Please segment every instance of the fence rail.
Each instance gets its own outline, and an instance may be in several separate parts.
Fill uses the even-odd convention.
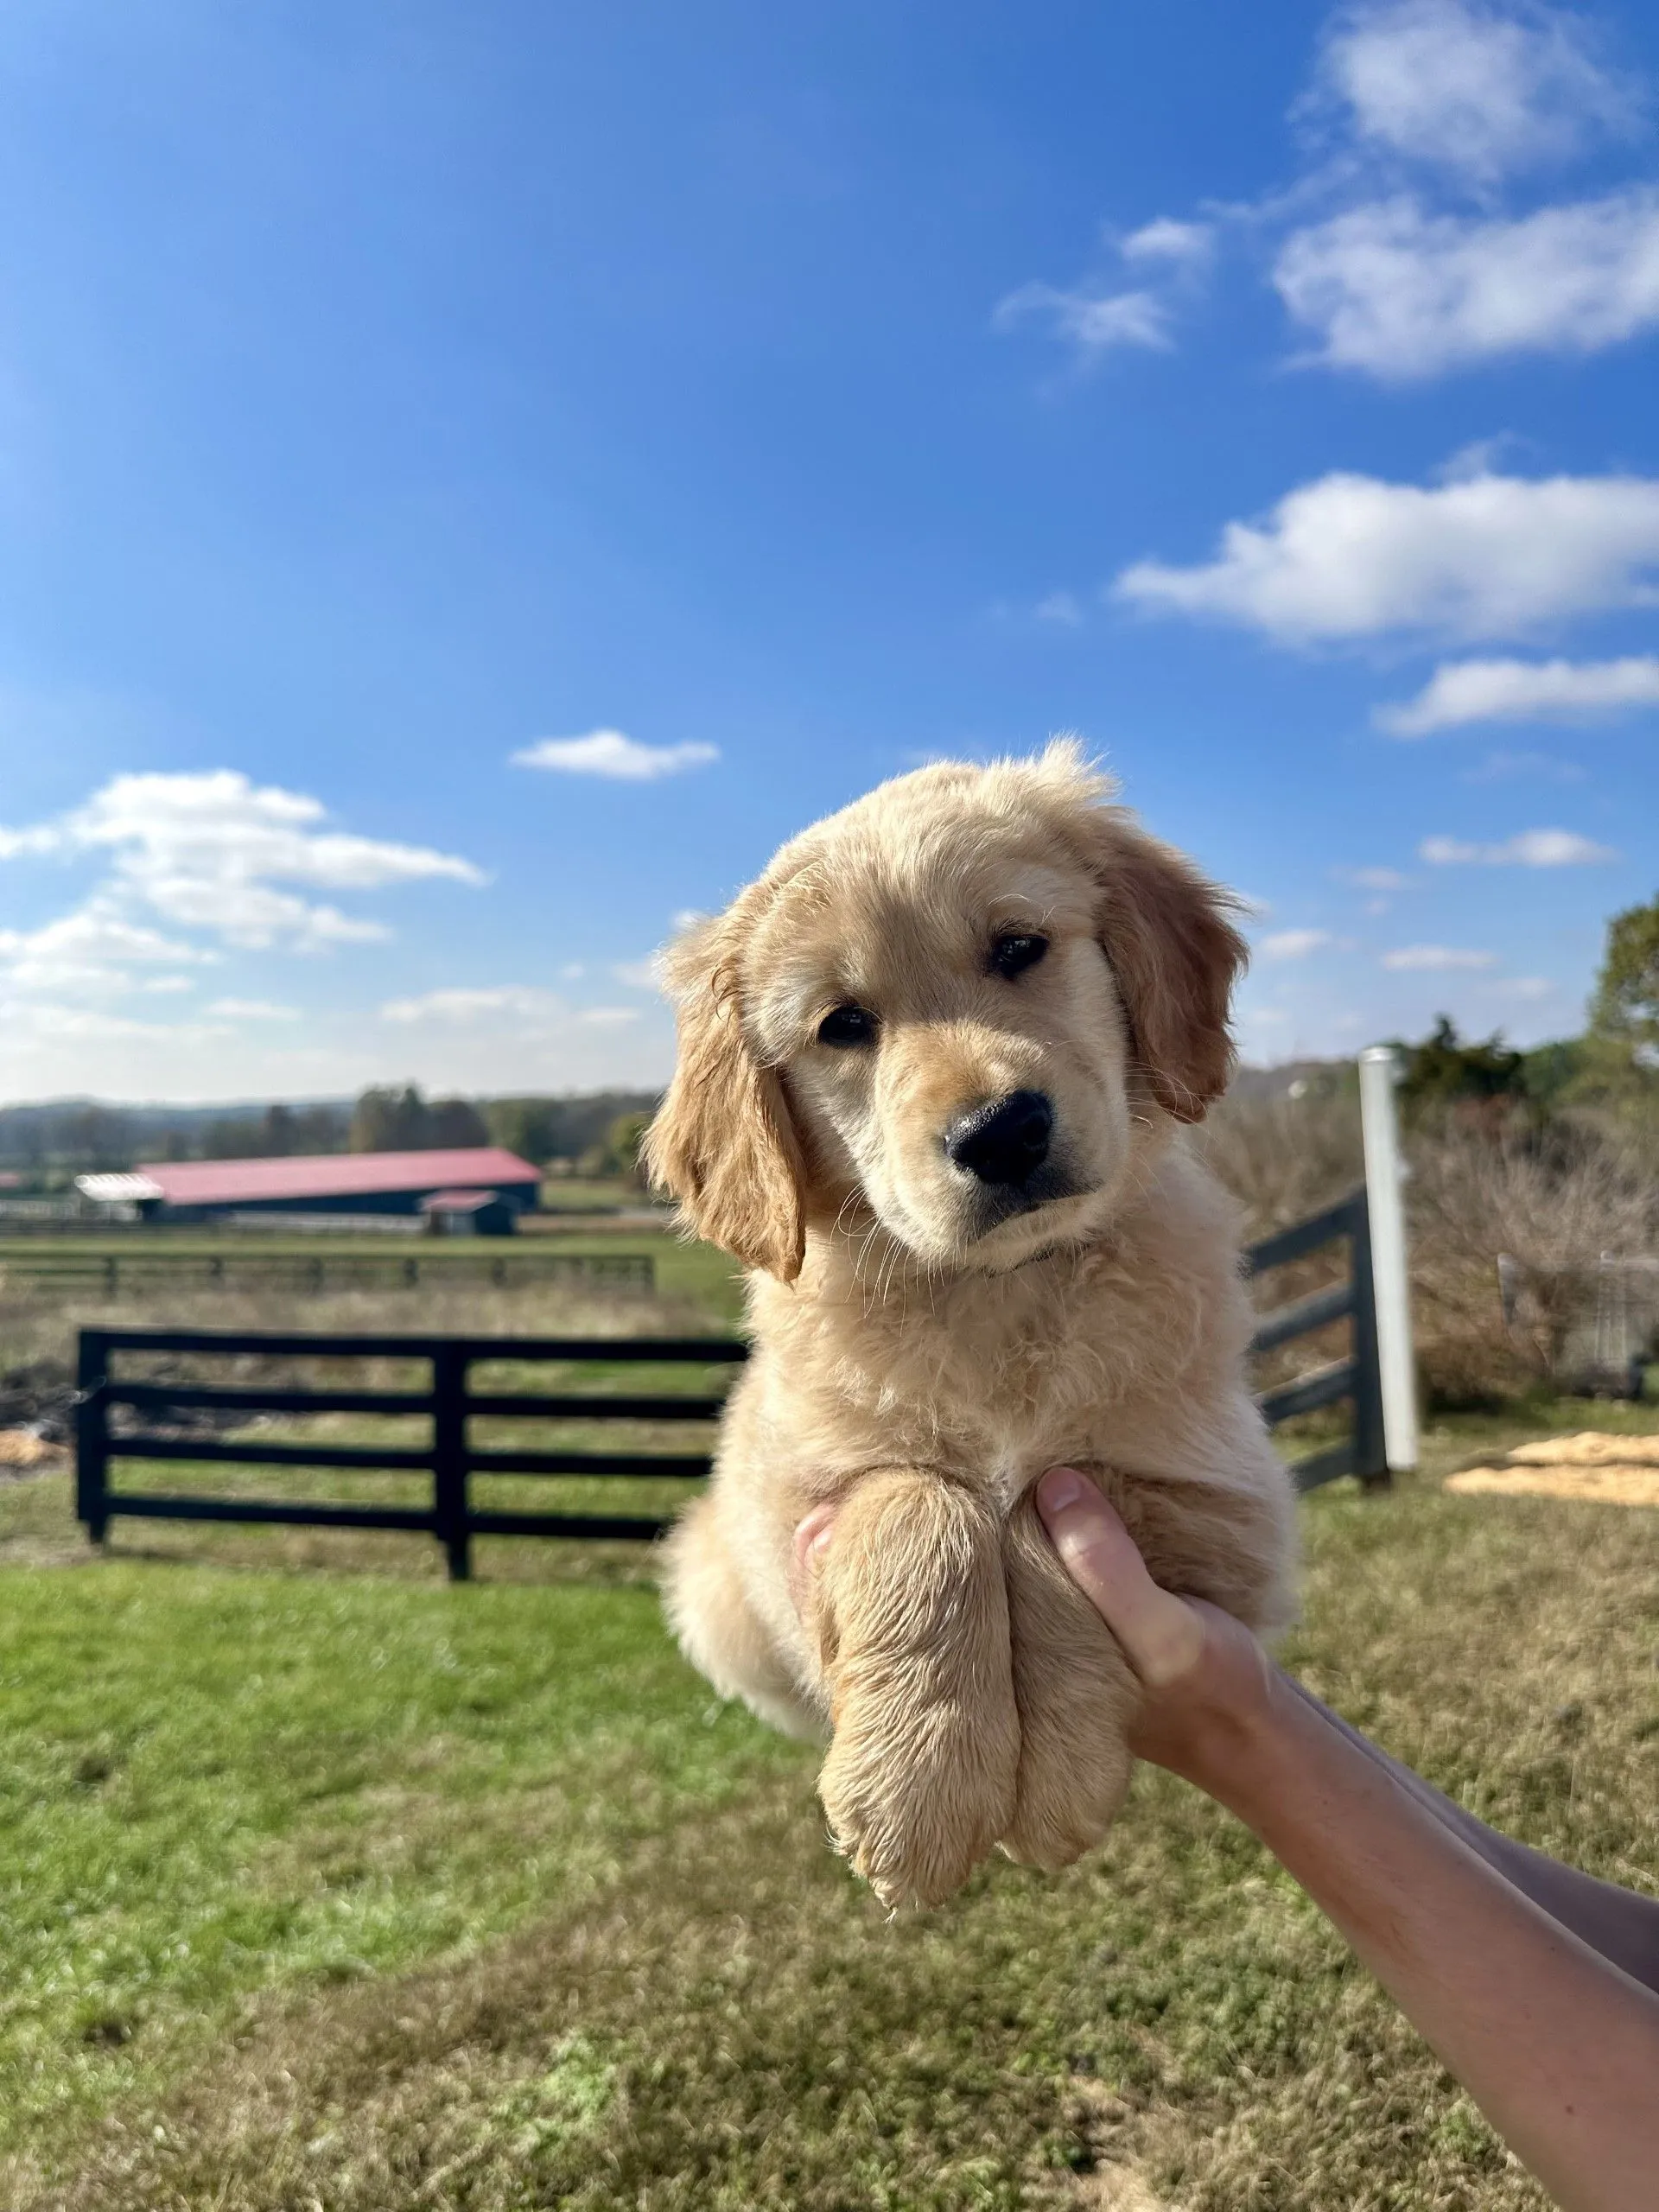
[[[1345,1241],[1349,1246],[1347,1278],[1259,1317],[1250,1351],[1261,1354],[1347,1319],[1352,1325],[1350,1356],[1262,1393],[1257,1402],[1270,1426],[1349,1400],[1354,1411],[1349,1440],[1293,1463],[1292,1473],[1303,1492],[1346,1475],[1357,1476],[1369,1488],[1389,1482],[1369,1207],[1363,1188],[1333,1206],[1256,1243],[1245,1255],[1246,1273],[1253,1279]]]
[[[531,1250],[456,1250],[435,1240],[435,1249],[408,1253],[320,1252],[314,1253],[151,1251],[8,1254],[0,1258],[0,1281],[118,1300],[157,1290],[237,1288],[293,1291],[315,1295],[335,1290],[411,1288],[444,1283],[510,1287],[560,1283],[647,1294],[656,1283],[652,1254],[566,1254]]]
[[[102,1541],[116,1516],[425,1532],[442,1545],[453,1579],[469,1576],[473,1538],[493,1535],[635,1540],[654,1538],[666,1524],[658,1515],[504,1511],[475,1505],[470,1484],[479,1476],[704,1479],[711,1465],[707,1452],[488,1446],[473,1440],[474,1421],[713,1422],[724,1398],[709,1393],[499,1390],[474,1387],[472,1370],[480,1364],[723,1367],[743,1362],[748,1347],[736,1338],[522,1338],[89,1329],[80,1332],[77,1412],[77,1512],[92,1541]],[[1252,1248],[1247,1269],[1255,1276],[1346,1240],[1349,1277],[1263,1316],[1252,1348],[1265,1351],[1347,1319],[1353,1325],[1351,1355],[1265,1393],[1259,1403],[1270,1425],[1350,1399],[1355,1414],[1350,1440],[1295,1463],[1292,1472],[1304,1491],[1350,1473],[1370,1484],[1386,1481],[1365,1197],[1362,1193]],[[431,1483],[429,1503],[416,1506],[152,1493],[111,1486],[111,1463],[121,1461],[425,1474]],[[425,1388],[300,1387],[252,1381],[233,1385],[124,1376],[114,1371],[122,1354],[423,1363],[429,1374]],[[428,1423],[427,1440],[415,1444],[279,1442],[225,1434],[224,1428],[271,1414],[416,1418]],[[111,1425],[116,1412],[149,1419],[139,1429]],[[192,1432],[192,1418],[219,1433]]]

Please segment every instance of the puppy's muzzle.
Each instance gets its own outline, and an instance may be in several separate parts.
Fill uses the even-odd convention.
[[[1054,1120],[1052,1102],[1041,1092],[1020,1089],[961,1118],[946,1133],[944,1149],[953,1165],[975,1177],[980,1183],[1001,1190],[1022,1191],[1048,1160]]]

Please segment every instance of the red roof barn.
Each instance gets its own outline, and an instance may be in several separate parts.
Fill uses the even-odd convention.
[[[415,1215],[435,1193],[477,1192],[498,1199],[515,1215],[536,1205],[541,1178],[536,1167],[501,1147],[228,1160],[142,1164],[132,1175],[81,1177],[77,1185],[90,1199],[135,1203],[146,1218],[177,1220],[207,1217],[232,1211]]]

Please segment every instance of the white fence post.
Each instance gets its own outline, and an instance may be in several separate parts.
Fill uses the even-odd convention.
[[[1379,1046],[1363,1049],[1358,1056],[1362,1126],[1374,1280],[1385,1446],[1389,1471],[1412,1470],[1418,1459],[1418,1414],[1402,1190],[1404,1170],[1400,1150],[1395,1090],[1400,1075],[1393,1050]]]

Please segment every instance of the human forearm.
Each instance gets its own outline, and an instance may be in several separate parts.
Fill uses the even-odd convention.
[[[1260,1702],[1201,1733],[1182,1770],[1247,1823],[1325,1911],[1515,2150],[1569,2212],[1650,2212],[1659,2164],[1659,2001],[1523,1894],[1323,1710],[1275,1673]]]
[[[1459,1834],[1513,1886],[1636,1981],[1659,1996],[1659,1900],[1616,1886],[1553,1859],[1493,1828],[1389,1755],[1315,1698],[1304,1684],[1291,1680],[1294,1691],[1443,1823]]]

